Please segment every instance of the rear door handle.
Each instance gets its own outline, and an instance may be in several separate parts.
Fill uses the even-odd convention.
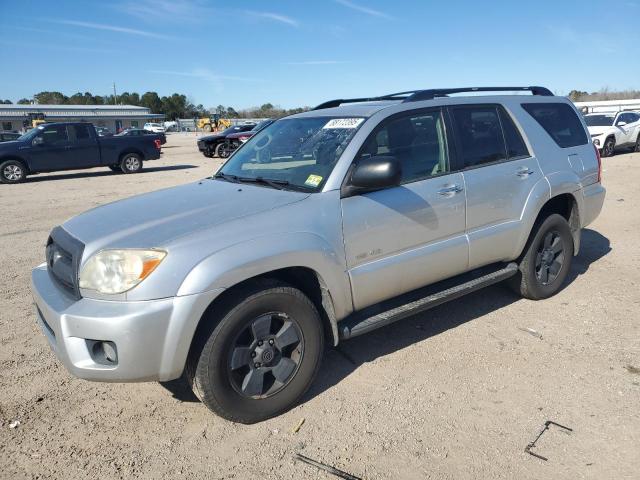
[[[516,175],[522,178],[525,178],[534,173],[535,172],[527,167],[523,167],[516,172]]]
[[[437,191],[438,194],[444,196],[450,196],[458,193],[464,190],[463,189],[462,187],[458,185],[449,185],[444,187],[444,188]]]

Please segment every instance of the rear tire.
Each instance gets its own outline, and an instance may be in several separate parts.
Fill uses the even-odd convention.
[[[236,292],[205,314],[205,326],[199,329],[191,349],[185,370],[185,377],[196,395],[211,411],[228,420],[248,424],[258,422],[278,415],[292,408],[309,388],[319,369],[324,346],[324,335],[320,317],[312,302],[299,290],[281,282],[267,280],[254,283]]]
[[[532,300],[539,300],[553,296],[560,290],[570,270],[574,251],[573,239],[570,227],[566,219],[558,214],[552,214],[542,221],[538,226],[533,237],[528,242],[519,267],[520,273],[511,279],[510,285],[519,295]]]
[[[7,184],[15,184],[20,183],[25,181],[27,174],[27,168],[21,161],[17,160],[7,160],[7,161],[0,163],[0,183]]]
[[[605,141],[605,142],[602,149],[602,157],[610,157],[614,155],[615,151],[615,139],[612,137],[608,137]]]
[[[124,155],[120,163],[120,168],[122,172],[128,174],[141,172],[142,168],[142,160],[140,156],[134,153],[130,153]]]

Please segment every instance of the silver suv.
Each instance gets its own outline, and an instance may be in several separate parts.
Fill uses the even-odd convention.
[[[47,241],[46,262],[32,270],[32,285],[39,323],[55,353],[73,375],[93,381],[168,381],[184,375],[203,403],[220,417],[249,424],[282,413],[298,402],[318,372],[325,342],[335,344],[494,283],[507,279],[518,294],[530,299],[542,299],[558,293],[580,248],[581,229],[597,218],[604,200],[599,156],[573,104],[541,87],[487,88],[412,91],[373,98],[328,101],[312,110],[278,120],[252,137],[210,179],[134,197],[88,211],[55,228]],[[528,94],[491,96],[475,94],[482,91],[516,90]]]

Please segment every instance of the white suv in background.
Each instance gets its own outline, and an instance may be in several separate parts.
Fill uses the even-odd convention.
[[[156,123],[145,123],[143,129],[146,130],[151,131],[155,133],[165,133],[166,129],[165,128],[162,124]]]
[[[612,156],[618,148],[633,148],[636,152],[640,152],[640,113],[634,112],[620,112],[618,113],[597,113],[589,114],[584,117],[594,144],[600,150],[603,157]]]

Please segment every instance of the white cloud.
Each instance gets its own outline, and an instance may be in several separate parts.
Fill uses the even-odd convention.
[[[170,39],[170,37],[145,30],[134,29],[112,25],[72,20],[50,20],[50,22],[65,25],[75,26],[97,30],[109,31],[134,35],[151,38],[166,39]]]
[[[371,16],[388,19],[389,20],[393,19],[393,17],[383,12],[367,7],[357,4],[349,0],[334,0],[338,3],[346,7],[351,9]]]
[[[284,63],[287,65],[327,65],[342,64],[351,63],[347,61],[333,60],[310,60],[310,61],[288,62]]]
[[[299,27],[299,22],[293,18],[283,15],[269,12],[255,11],[246,11],[245,13],[253,16],[262,18],[282,23],[291,26],[295,27]]]
[[[203,21],[209,16],[213,14],[214,10],[206,6],[199,1],[195,0],[128,0],[115,4],[114,8],[124,13],[148,22],[165,21],[196,22]]]
[[[168,75],[179,76],[203,79],[204,80],[214,82],[218,82],[222,80],[226,80],[250,82],[256,82],[260,81],[259,79],[225,75],[219,75],[205,68],[197,68],[190,71],[162,70],[150,70],[149,73],[153,74]]]

